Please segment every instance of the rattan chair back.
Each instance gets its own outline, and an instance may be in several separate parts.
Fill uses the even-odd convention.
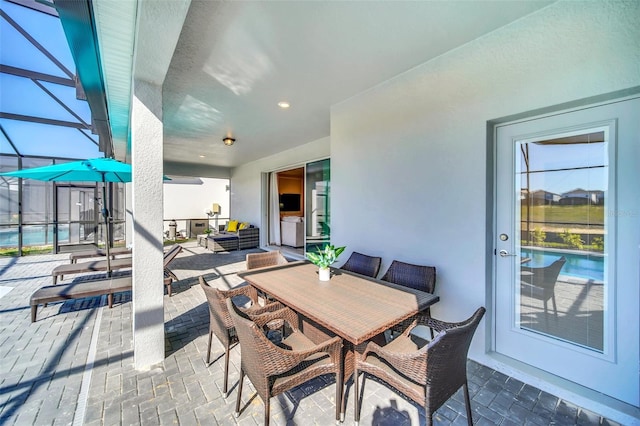
[[[232,315],[239,341],[241,342],[241,367],[252,383],[263,401],[267,399],[269,394],[269,378],[271,361],[276,362],[280,357],[274,346],[265,335],[264,331],[257,326],[250,318],[249,316],[239,310],[234,305],[230,304],[229,311]]]
[[[210,317],[210,331],[214,333],[221,343],[226,347],[237,341],[232,320],[229,314],[226,303],[226,298],[219,289],[210,286],[201,275],[199,281],[200,285],[204,292],[208,302]],[[209,358],[206,362],[209,363]]]
[[[214,333],[225,349],[224,366],[224,378],[223,391],[226,397],[228,389],[228,375],[230,352],[231,347],[238,342],[235,328],[227,307],[226,300],[240,295],[252,303],[246,310],[253,313],[259,313],[282,308],[282,305],[278,303],[270,304],[262,307],[257,304],[258,299],[257,292],[252,286],[244,286],[224,291],[211,286],[205,281],[204,277],[200,276],[199,281],[200,285],[206,296],[209,308],[210,318],[210,323],[206,363],[209,365],[211,358],[211,352],[213,337]]]
[[[274,250],[276,251],[272,251],[261,253],[248,253],[246,256],[246,266],[247,270],[271,266],[283,265],[288,263],[287,259],[285,258],[279,250]]]
[[[342,339],[335,337],[316,345],[296,328],[297,314],[287,308],[257,316],[240,311],[229,299],[226,305],[233,320],[241,347],[241,367],[236,406],[236,414],[239,415],[244,375],[248,376],[265,406],[264,426],[269,424],[270,398],[282,393],[321,375],[334,374],[336,378],[336,422],[340,419],[342,387]],[[285,320],[287,326],[281,330],[291,330],[290,335],[282,338],[280,344],[276,345],[265,335],[263,327],[269,327],[277,320]]]
[[[525,271],[529,273],[529,275],[523,275],[522,280],[523,281],[533,286],[542,288],[549,291],[553,291],[562,268],[566,262],[566,258],[562,256],[549,265],[544,267],[535,267],[521,266],[521,271]]]
[[[428,266],[416,265],[394,260],[381,279],[385,281],[427,292],[433,294],[435,290],[436,278],[436,268],[432,266]]]
[[[354,251],[344,265],[341,266],[340,269],[356,273],[374,278],[377,277],[381,263],[381,257],[377,257],[371,256]]]
[[[566,258],[562,256],[549,265],[544,267],[535,267],[521,266],[521,272],[527,272],[521,275],[521,281],[524,286],[521,294],[543,300],[545,315],[548,311],[547,301],[551,298],[556,318],[557,316],[557,307],[555,297],[555,287],[562,268],[566,262]],[[534,290],[539,289],[538,292]]]
[[[355,422],[359,421],[359,390],[358,376],[361,371],[377,377],[425,408],[428,424],[432,425],[433,413],[463,386],[469,426],[473,425],[468,391],[466,365],[469,347],[476,329],[485,312],[485,308],[480,306],[470,318],[460,323],[449,323],[426,316],[418,317],[414,320],[414,326],[420,324],[436,329],[439,333],[430,343],[420,345],[410,334],[410,328],[383,348],[370,341],[362,353],[356,355],[354,388],[355,392]]]
[[[426,379],[424,383],[427,387],[426,394],[426,404],[431,415],[440,407],[461,387],[467,385],[467,374],[466,367],[469,348],[476,329],[485,312],[485,307],[480,307],[469,319],[450,328],[446,328],[440,333],[428,344],[426,352]]]

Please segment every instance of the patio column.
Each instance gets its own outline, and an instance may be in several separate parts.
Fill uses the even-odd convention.
[[[132,185],[133,229],[133,316],[134,362],[135,369],[146,369],[163,360],[165,352],[163,297],[164,290],[163,281],[163,136],[162,109],[162,87],[145,81],[134,79],[131,113],[131,151],[133,178]]]
[[[132,193],[133,191],[131,182],[125,185],[125,243],[127,247],[133,245],[133,218]]]

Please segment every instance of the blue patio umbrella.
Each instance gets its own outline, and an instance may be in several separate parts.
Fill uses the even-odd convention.
[[[107,270],[109,275],[111,274],[110,262],[110,246],[109,231],[109,213],[106,207],[106,194],[105,183],[109,182],[124,183],[131,182],[132,178],[131,165],[116,160],[111,158],[96,158],[28,169],[19,170],[10,172],[0,173],[0,176],[6,176],[45,181],[77,182],[81,181],[88,182],[102,182],[103,202],[103,206],[102,213],[105,221],[106,233]],[[163,180],[171,180],[165,176]]]
[[[8,176],[45,181],[52,181],[75,182],[81,181],[94,182],[118,182],[122,183],[131,182],[131,165],[109,158],[97,158],[34,168],[19,170],[0,174],[0,176]]]

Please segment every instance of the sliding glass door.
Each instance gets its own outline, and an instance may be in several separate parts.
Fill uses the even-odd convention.
[[[305,204],[306,234],[306,240],[305,251],[314,251],[318,248],[321,248],[330,241],[330,160],[326,159],[306,164]]]

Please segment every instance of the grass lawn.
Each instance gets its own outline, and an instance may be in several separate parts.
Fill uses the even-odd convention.
[[[585,205],[575,206],[546,205],[544,206],[531,206],[531,222],[561,223],[581,225],[604,225],[604,206],[600,205],[596,206],[589,206]],[[524,222],[527,218],[527,206],[523,204],[521,212],[521,217]]]

